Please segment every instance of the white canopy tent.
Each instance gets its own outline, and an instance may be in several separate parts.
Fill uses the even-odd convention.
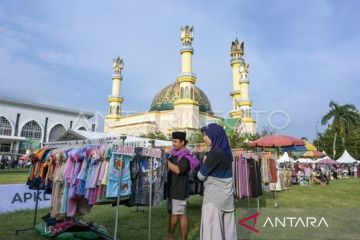
[[[344,163],[346,164],[355,163],[358,161],[352,157],[347,151],[348,150],[345,150],[341,157],[338,159],[337,160],[338,163]]]
[[[289,157],[288,153],[286,152],[277,160],[277,164],[278,163],[293,162],[294,161],[293,158]]]
[[[296,160],[300,163],[314,163],[316,162],[309,158],[300,158]]]

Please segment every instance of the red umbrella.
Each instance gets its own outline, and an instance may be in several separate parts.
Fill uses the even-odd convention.
[[[283,135],[272,135],[268,136],[262,137],[250,143],[250,146],[255,147],[278,147],[297,146],[301,146],[305,145],[305,142],[302,140],[294,137]]]
[[[338,165],[338,162],[329,158],[325,158],[327,159],[323,159],[316,162],[317,164],[324,165]]]

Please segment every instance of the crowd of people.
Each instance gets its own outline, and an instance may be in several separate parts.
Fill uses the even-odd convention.
[[[339,166],[335,164],[331,165],[323,165],[314,163],[304,164],[300,164],[299,162],[295,162],[295,164],[291,167],[292,175],[292,184],[302,184],[302,181],[304,181],[308,184],[329,184],[330,180],[334,179],[336,180],[345,177],[351,177],[360,178],[360,164],[344,164]]]
[[[27,162],[22,159],[21,160],[21,155],[17,154],[11,154],[8,153],[4,154],[0,154],[0,169],[11,169],[22,168],[27,166]]]

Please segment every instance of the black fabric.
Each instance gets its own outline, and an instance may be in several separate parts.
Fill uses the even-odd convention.
[[[219,178],[231,178],[232,176],[232,161],[224,151],[216,149],[212,149],[214,150],[209,151],[207,158],[203,165],[202,165],[200,169],[200,173],[205,176],[211,176]]]
[[[204,182],[199,180],[196,174],[195,179],[195,184],[194,189],[195,187],[194,193],[203,196],[204,194]],[[199,152],[195,154],[196,157],[203,165],[204,159],[207,155],[207,152]]]
[[[248,162],[250,173],[250,177],[249,175],[250,180],[250,184],[252,196],[253,198],[263,195],[263,193],[261,183],[261,176],[260,167],[257,161],[253,160],[254,159],[249,159]]]
[[[51,194],[52,192],[53,181],[52,180],[48,180],[48,182],[46,186],[45,187],[45,194]]]
[[[41,177],[38,177],[34,178],[31,182],[30,180],[29,189],[35,190],[40,189],[41,191],[40,185],[41,187]]]
[[[132,183],[132,187],[129,205],[149,205],[150,197],[150,185],[148,173],[149,165],[149,157],[144,156],[140,155],[142,149],[140,149],[130,163],[130,171]],[[152,190],[152,205],[158,206],[164,198],[164,182],[166,177],[165,172],[165,168],[164,159],[163,157],[160,159],[154,159],[153,162]]]
[[[181,158],[178,162],[177,157],[170,157],[168,160],[173,163],[179,166],[180,172],[180,174],[178,175],[172,171],[168,170],[168,179],[167,183],[169,196],[170,199],[185,200],[189,195],[189,185],[188,174],[190,170],[190,165],[189,161],[185,158]]]
[[[52,226],[56,224],[65,221],[62,219],[57,220],[56,218],[52,218],[49,212],[48,214],[42,217],[43,221],[45,222],[47,226]]]

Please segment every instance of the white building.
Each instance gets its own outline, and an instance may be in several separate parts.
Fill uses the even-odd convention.
[[[36,147],[45,142],[50,142],[55,141],[65,133],[69,129],[93,131],[97,131],[97,126],[93,118],[95,114],[94,113],[86,112],[65,108],[36,103],[31,103],[27,101],[22,101],[4,98],[0,98],[0,152],[5,152],[24,153],[26,149],[31,145]]]

